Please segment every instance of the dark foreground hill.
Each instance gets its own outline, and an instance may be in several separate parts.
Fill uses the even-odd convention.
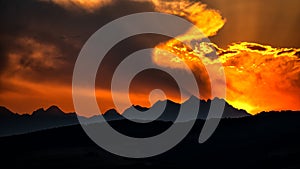
[[[70,126],[47,130],[16,136],[4,137],[0,138],[1,158],[1,165],[7,165],[11,168],[119,168],[182,168],[197,168],[212,169],[217,168],[260,169],[295,169],[300,168],[300,112],[278,112],[274,113],[265,113],[255,116],[236,119],[222,119],[220,124],[216,131],[210,139],[202,145],[197,141],[204,121],[198,120],[192,130],[188,135],[181,143],[171,150],[158,156],[144,159],[132,159],[120,157],[109,153],[99,147],[88,138],[79,125]],[[140,127],[122,120],[110,122],[113,127],[122,132],[133,136],[142,137],[156,134],[159,130],[167,128],[171,122],[165,122],[159,121],[149,124],[153,126],[144,126]]]

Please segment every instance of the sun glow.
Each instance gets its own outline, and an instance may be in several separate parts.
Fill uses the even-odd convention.
[[[106,5],[112,2],[112,0],[52,0],[52,2],[61,6],[66,9],[71,10],[82,9],[86,11],[91,13],[95,11],[101,7]]]
[[[226,100],[235,107],[240,109],[244,109],[253,114],[263,111],[289,109],[296,110],[300,109],[299,104],[294,104],[300,102],[300,98],[298,94],[300,91],[300,87],[296,84],[300,84],[300,49],[292,48],[275,48],[268,45],[247,42],[233,43],[226,49],[219,48],[216,44],[201,41],[204,37],[200,35],[195,35],[191,29],[184,34],[176,37],[178,40],[173,39],[157,45],[153,54],[153,62],[159,65],[176,69],[183,69],[181,62],[185,62],[192,69],[196,69],[198,73],[197,76],[203,76],[201,72],[205,72],[205,66],[211,66],[221,61],[226,75],[226,83],[227,89],[226,96]],[[164,12],[181,16],[186,18],[196,25],[207,36],[213,36],[224,25],[225,21],[218,12],[214,10],[206,9],[206,6],[199,3],[195,3],[191,4],[186,2],[168,1],[154,4],[158,5],[157,10]],[[218,73],[219,67],[215,67],[215,72]]]

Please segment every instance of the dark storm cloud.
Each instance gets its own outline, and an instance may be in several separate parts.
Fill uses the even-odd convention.
[[[2,26],[0,28],[0,42],[1,46],[0,51],[1,56],[0,69],[0,73],[8,75],[18,76],[35,81],[56,81],[60,83],[70,83],[74,64],[80,50],[85,41],[98,29],[105,24],[112,20],[125,15],[138,12],[153,11],[153,8],[150,3],[146,2],[116,1],[90,13],[85,11],[70,11],[65,9],[58,5],[44,1],[30,0],[22,1],[12,0],[10,1],[1,1],[1,5],[0,9]],[[43,58],[37,58],[38,53],[41,49],[39,48],[43,48],[42,52]],[[47,46],[51,46],[53,50],[46,49]],[[51,59],[55,63],[49,63]],[[17,69],[24,68],[19,71],[15,71]],[[11,54],[18,55],[12,57]],[[47,63],[44,59],[48,60],[48,66]],[[54,65],[57,63],[64,63],[60,64]]]
[[[4,45],[0,42],[0,76],[5,69],[7,64],[7,57],[5,53],[5,49]]]
[[[106,89],[110,88],[111,84],[111,81],[115,70],[121,62],[121,61],[134,52],[138,51],[138,50],[147,48],[151,48],[155,47],[158,43],[169,40],[171,38],[164,36],[160,35],[148,34],[144,34],[142,35],[136,35],[123,40],[118,43],[113,47],[111,49],[107,54],[100,65],[98,71],[96,85],[101,88],[106,88]],[[159,80],[161,85],[166,85],[163,80],[165,80],[158,75],[160,74],[156,74],[151,77],[149,76],[144,76],[149,79],[147,81],[151,81],[152,77],[155,77],[161,80]],[[142,86],[143,81],[139,81]]]

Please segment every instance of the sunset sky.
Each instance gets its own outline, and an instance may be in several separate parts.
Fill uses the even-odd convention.
[[[193,52],[187,53],[186,46],[178,47],[178,43],[169,38],[156,35],[140,35],[129,38],[115,46],[107,55],[103,67],[97,71],[103,72],[96,79],[96,93],[102,110],[106,110],[114,107],[110,100],[109,79],[113,70],[122,59],[134,51],[150,47],[157,49],[163,49],[177,54],[179,58],[188,62],[191,57],[203,58],[198,60],[195,67],[200,85],[201,99],[211,99],[209,81],[201,65],[201,61],[213,65],[215,59],[206,59],[206,53],[200,55],[196,50],[213,48],[218,55],[218,59],[222,62],[226,76],[226,100],[236,108],[244,109],[253,115],[262,111],[279,110],[300,110],[300,22],[299,0],[290,0],[286,1],[276,0],[208,0],[196,2],[183,1],[133,0],[27,0],[21,1],[12,0],[0,2],[2,24],[0,28],[0,104],[15,112],[22,113],[30,113],[40,107],[46,108],[55,104],[67,112],[74,111],[72,99],[72,74],[76,59],[84,43],[94,32],[107,23],[122,16],[133,13],[154,11],[177,15],[185,18],[200,28],[212,43],[207,46],[199,44],[190,47]],[[150,91],[158,87],[163,88],[168,98],[176,101],[178,95],[176,86],[168,75],[153,71],[139,76],[132,82],[131,99],[134,104],[149,106],[148,96]],[[153,53],[153,62],[159,65],[185,72],[184,68],[176,66],[175,60]],[[181,35],[187,43],[198,38],[190,30]]]

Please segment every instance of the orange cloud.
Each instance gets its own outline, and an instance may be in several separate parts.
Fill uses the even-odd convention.
[[[8,54],[9,56],[9,61],[11,66],[14,66],[15,70],[13,71],[24,71],[32,69],[32,67],[41,67],[50,69],[54,69],[58,67],[63,65],[63,61],[60,59],[61,55],[61,54],[57,48],[52,44],[45,44],[38,41],[33,38],[26,37],[22,37],[15,40],[23,50],[19,51],[18,50],[12,51]]]
[[[299,95],[300,91],[300,59],[299,57],[300,49],[288,48],[273,48],[270,46],[266,46],[254,43],[243,42],[241,43],[236,43],[229,46],[227,50],[219,49],[217,51],[220,56],[220,60],[222,60],[226,75],[227,83],[227,101],[237,107],[244,108],[251,113],[255,114],[261,111],[278,110],[283,110],[287,109],[298,110],[300,109],[300,99]]]
[[[170,67],[176,69],[183,69],[182,62],[184,62],[196,72],[196,77],[201,77],[203,81],[219,80],[217,79],[208,79],[204,65],[210,66],[214,71],[217,76],[220,68],[216,63],[222,62],[226,76],[227,94],[226,100],[234,106],[238,108],[244,109],[253,114],[257,113],[261,111],[290,109],[295,110],[300,110],[300,98],[298,93],[300,93],[300,61],[299,57],[300,49],[288,48],[275,48],[268,46],[252,43],[245,42],[232,44],[226,49],[221,49],[215,44],[200,41],[206,37],[196,36],[192,29],[182,35],[176,38],[185,43],[184,44],[174,39],[156,46],[153,55],[153,62],[161,66]],[[225,24],[225,20],[217,10],[206,9],[206,6],[200,3],[193,3],[186,1],[159,1],[153,0],[157,10],[167,13],[178,15],[186,18],[196,25],[207,36],[213,36]],[[205,90],[200,90],[202,93],[208,90],[208,86]],[[206,95],[206,100],[212,96]],[[214,54],[220,57],[213,58]]]
[[[222,28],[225,23],[225,19],[223,18],[222,17],[219,11],[212,9],[208,9],[206,4],[203,4],[199,2],[192,2],[185,0],[166,1],[158,0],[151,0],[154,5],[156,10],[160,12],[171,14],[186,18],[188,20],[193,23],[207,36],[212,36],[216,34],[218,30]],[[199,39],[200,34],[197,34],[193,33],[193,30],[189,30],[182,38],[188,38],[188,40],[197,39]],[[183,40],[185,39],[180,39]]]
[[[180,43],[172,40],[166,43],[156,46],[156,51],[153,55],[153,59],[156,64],[163,66],[171,67],[175,69],[182,69],[179,62],[186,62],[193,69],[198,73],[195,75],[202,78],[205,71],[204,62],[206,66],[214,65],[218,59],[223,65],[226,77],[226,99],[229,103],[238,108],[244,109],[253,114],[263,111],[293,109],[291,110],[300,110],[300,99],[299,95],[300,91],[300,59],[299,57],[300,49],[290,48],[275,48],[254,43],[245,42],[232,44],[226,49],[219,48],[215,44],[203,42],[192,48]],[[208,54],[214,51],[215,48],[218,58],[209,58]],[[214,71],[217,75],[219,67],[215,67]],[[174,53],[173,56],[166,52]],[[207,77],[206,80],[212,80]],[[205,97],[207,99],[212,97]]]
[[[165,1],[153,0],[153,2],[157,11],[171,14],[186,18],[196,26],[179,36],[164,43],[161,43],[156,46],[152,58],[154,63],[164,67],[175,68],[181,69],[185,67],[182,63],[183,62],[190,68],[192,69],[199,87],[200,96],[203,99],[211,98],[211,85],[209,79],[208,73],[206,68],[209,66],[213,69],[219,69],[220,63],[215,62],[212,65],[210,59],[204,55],[214,52],[214,49],[210,47],[207,43],[203,43],[202,40],[208,37],[216,34],[218,30],[222,28],[226,21],[221,15],[219,11],[211,9],[208,9],[206,5],[199,2],[179,1]],[[221,84],[225,83],[221,73],[217,73],[213,80],[215,82]],[[223,95],[220,89],[216,94],[215,92],[213,97],[222,97]],[[203,34],[199,34],[199,29],[201,30]],[[193,95],[199,96],[199,94],[195,93]]]
[[[81,9],[91,13],[100,8],[112,2],[112,0],[52,0],[50,1],[68,10],[76,10]]]

